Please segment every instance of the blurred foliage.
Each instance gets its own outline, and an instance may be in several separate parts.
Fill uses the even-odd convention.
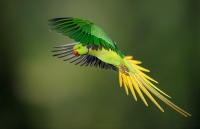
[[[65,129],[69,128],[86,129],[130,129],[134,128],[139,129],[168,129],[199,128],[199,111],[199,83],[198,78],[200,71],[199,67],[200,35],[200,5],[198,0],[167,0],[159,1],[153,0],[149,1],[127,0],[122,1],[118,0],[99,1],[91,0],[68,0],[64,1],[0,1],[0,11],[1,17],[0,24],[1,28],[0,35],[0,117],[0,129]],[[47,19],[58,17],[68,17],[66,16],[77,17],[87,19],[95,23],[107,31],[112,38],[116,41],[119,48],[126,55],[133,55],[135,59],[142,60],[143,62],[142,66],[149,68],[152,72],[148,74],[159,81],[159,87],[173,98],[170,100],[193,115],[192,117],[186,118],[182,116],[172,109],[160,101],[158,101],[165,110],[165,113],[160,112],[149,100],[149,107],[145,106],[140,99],[136,103],[132,96],[126,96],[124,89],[119,87],[117,74],[113,72],[94,68],[86,68],[73,65],[51,56],[52,47],[73,42],[73,41],[54,32],[50,32],[47,23]]]

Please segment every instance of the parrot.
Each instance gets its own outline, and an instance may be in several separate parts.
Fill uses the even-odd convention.
[[[51,51],[55,54],[52,55],[59,58],[63,58],[63,61],[71,61],[68,63],[72,63],[76,65],[84,66],[99,67],[99,68],[114,71],[118,71],[119,75],[119,83],[120,87],[124,87],[125,91],[127,95],[132,94],[133,98],[137,101],[137,96],[139,96],[146,106],[149,106],[144,96],[144,93],[163,113],[164,111],[163,109],[154,98],[155,96],[169,106],[181,114],[186,117],[191,116],[190,114],[173,103],[168,98],[172,98],[152,83],[158,83],[157,81],[150,77],[143,72],[150,72],[149,70],[139,65],[143,62],[133,59],[133,56],[125,56],[118,48],[115,41],[110,38],[107,32],[92,22],[84,19],[71,17],[61,17],[59,18],[53,18],[48,20],[48,26],[50,27],[50,31],[55,31],[75,41],[75,43],[57,46]]]

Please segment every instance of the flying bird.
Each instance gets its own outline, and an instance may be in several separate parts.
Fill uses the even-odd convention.
[[[54,56],[60,58],[64,58],[64,61],[70,61],[70,63],[74,63],[76,65],[84,66],[99,67],[103,69],[115,71],[119,70],[119,83],[120,87],[124,86],[126,94],[129,95],[130,91],[134,98],[137,102],[137,97],[136,92],[142,100],[146,106],[148,106],[144,94],[163,112],[164,112],[163,108],[159,105],[152,95],[154,95],[165,103],[172,108],[181,114],[186,117],[191,115],[167,99],[168,98],[172,98],[153,84],[158,82],[144,73],[145,72],[150,72],[149,70],[140,66],[141,62],[142,61],[134,60],[132,56],[124,56],[122,52],[118,48],[115,42],[108,36],[107,32],[92,22],[84,19],[69,17],[65,17],[59,18],[50,19],[48,25],[50,26],[50,30],[54,30],[59,33],[60,33],[64,36],[68,36],[69,38],[74,40],[76,42],[70,44],[58,46],[51,52],[55,52]]]

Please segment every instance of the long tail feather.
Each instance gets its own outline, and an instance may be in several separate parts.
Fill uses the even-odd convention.
[[[181,114],[186,117],[190,116],[192,115],[182,109],[171,102],[165,97],[167,97],[171,98],[171,97],[155,86],[152,82],[157,83],[159,83],[158,82],[145,74],[141,71],[147,72],[151,72],[147,69],[142,67],[137,65],[137,64],[141,64],[141,62],[136,60],[132,60],[133,57],[131,56],[126,56],[125,55],[124,60],[129,63],[132,68],[133,68],[135,72],[127,71],[123,71],[119,70],[119,83],[121,88],[124,85],[125,90],[127,95],[129,95],[129,91],[127,90],[130,90],[135,100],[137,101],[137,99],[135,91],[136,91],[146,106],[148,106],[148,105],[143,95],[143,93],[159,108],[163,113],[164,111],[162,108],[153,97],[151,94],[155,95],[157,97],[169,106]]]

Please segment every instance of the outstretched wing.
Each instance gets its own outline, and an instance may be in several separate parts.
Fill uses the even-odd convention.
[[[58,18],[50,19],[49,22],[51,22],[47,25],[51,26],[50,30],[55,30],[59,33],[62,33],[63,36],[67,36],[72,39],[73,39],[77,42],[79,42],[83,44],[84,45],[91,45],[95,44],[96,45],[105,47],[117,52],[117,49],[116,44],[108,35],[105,31],[93,23],[87,20],[76,18],[67,17],[65,18]]]
[[[104,62],[93,56],[89,55],[83,55],[75,56],[73,52],[73,47],[77,44],[79,43],[73,43],[71,44],[64,45],[60,46],[54,48],[57,48],[51,52],[55,52],[57,53],[52,56],[57,56],[59,58],[65,58],[64,61],[66,61],[70,60],[70,63],[74,63],[76,65],[80,64],[80,66],[89,66],[89,64],[92,68],[92,66],[99,67],[103,69],[116,71],[116,67],[110,64]]]

